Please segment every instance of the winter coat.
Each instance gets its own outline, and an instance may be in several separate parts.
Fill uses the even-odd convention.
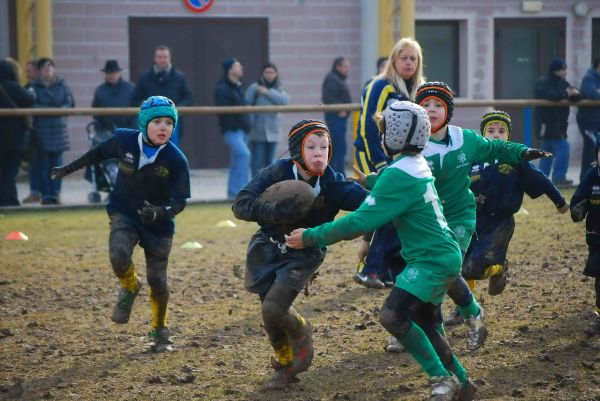
[[[322,85],[322,100],[324,104],[340,104],[351,103],[351,98],[349,88],[346,82],[346,77],[341,75],[340,73],[335,70],[331,70],[326,76]]]
[[[5,91],[0,90],[0,108],[5,109],[13,109],[15,104],[19,108],[28,108],[33,106],[35,99],[33,92],[21,87],[17,80],[12,66],[7,62],[3,60],[0,63],[0,85]],[[22,151],[26,148],[27,140],[27,128],[26,118],[22,117],[0,117],[0,146],[6,149]],[[6,98],[7,94],[10,100]]]
[[[151,96],[165,96],[172,100],[176,106],[191,106],[193,101],[193,96],[186,79],[183,73],[179,70],[173,67],[166,71],[156,72],[153,65],[150,69],[140,76],[134,90],[131,101],[131,106],[135,107],[139,107],[144,100]]]
[[[583,98],[593,100],[600,100],[600,74],[595,68],[590,68],[583,77],[580,90]],[[577,114],[578,120],[587,125],[600,128],[600,106],[594,106],[592,107],[579,107]]]
[[[227,76],[222,76],[218,82],[214,94],[214,101],[216,106],[245,106],[246,102],[241,87],[241,82],[234,83],[229,80]],[[218,117],[220,126],[223,133],[227,131],[234,131],[241,130],[247,133],[250,131],[250,126],[249,115],[240,113],[241,114],[219,114]]]
[[[278,142],[280,131],[280,113],[270,112],[272,113],[257,113],[251,116],[251,127],[248,140],[252,141],[261,142]],[[246,90],[245,95],[246,104],[260,106],[283,105],[289,104],[289,95],[278,85],[269,88],[267,94],[257,94],[258,83],[254,83]]]
[[[33,121],[34,129],[34,133],[37,143],[38,150],[46,152],[62,152],[69,149],[69,139],[67,131],[66,117],[47,117],[34,117]],[[62,78],[56,78],[56,80],[47,87],[39,78],[32,83],[32,87],[36,95],[35,108],[70,108],[74,107],[74,100],[71,91]]]
[[[536,126],[536,131],[539,138],[546,139],[566,139],[567,135],[568,119],[570,108],[567,106],[544,106],[535,108]],[[534,97],[538,99],[543,99],[553,101],[558,101],[568,98],[567,89],[570,85],[567,81],[551,72],[541,77],[536,80]]]
[[[129,107],[131,104],[132,95],[134,91],[134,86],[131,82],[120,79],[114,86],[106,82],[103,83],[96,88],[92,104],[92,108],[115,107]],[[94,120],[97,124],[96,129],[102,129],[112,131],[117,128],[136,128],[136,117],[132,115],[117,115],[115,116],[103,115],[101,116],[94,116]]]

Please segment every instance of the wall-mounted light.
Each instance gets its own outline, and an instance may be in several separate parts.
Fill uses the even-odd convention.
[[[573,11],[576,17],[585,17],[589,14],[590,10],[590,8],[586,1],[579,1],[573,5]]]

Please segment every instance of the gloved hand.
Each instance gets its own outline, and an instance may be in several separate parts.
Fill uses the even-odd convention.
[[[50,173],[50,177],[53,181],[54,180],[60,179],[69,174],[73,171],[67,166],[56,166],[58,167],[53,167]]]
[[[138,210],[138,214],[144,224],[149,225],[154,223],[159,220],[163,219],[166,214],[166,211],[164,207],[158,207],[153,205],[147,201],[144,201],[144,205],[143,208]]]
[[[522,158],[524,159],[522,160],[528,161],[535,160],[541,158],[553,157],[553,154],[536,148],[528,148],[524,153]]]
[[[588,211],[588,207],[589,203],[587,199],[585,199],[575,205],[574,204],[571,208],[571,217],[574,222],[578,222],[583,220],[585,217]]]

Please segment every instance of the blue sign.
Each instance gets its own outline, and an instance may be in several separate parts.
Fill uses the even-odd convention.
[[[202,13],[206,11],[213,5],[214,1],[215,0],[184,0],[184,3],[187,8],[191,11],[195,13]]]

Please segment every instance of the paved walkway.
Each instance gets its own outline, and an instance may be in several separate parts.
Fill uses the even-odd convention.
[[[200,169],[190,171],[191,187],[191,198],[188,203],[219,202],[227,201],[226,193],[228,169]],[[83,179],[83,173],[76,173],[63,179],[63,183],[61,197],[62,205],[66,207],[86,207],[101,206],[98,204],[90,204],[88,201],[88,195],[91,191],[91,184]],[[577,185],[579,178],[580,165],[571,165],[568,171],[567,178],[572,180]],[[19,198],[22,199],[29,194],[29,187],[26,179],[17,185]],[[19,209],[40,208],[41,204],[33,204],[20,207],[14,207]],[[106,193],[102,193],[103,199],[106,197]],[[1,209],[14,209],[12,208],[0,208]],[[352,174],[350,170],[346,173]],[[58,206],[48,206],[54,208]]]
[[[226,194],[228,169],[202,169],[202,170],[190,170],[191,198],[190,203],[227,201]],[[61,196],[62,206],[71,207],[98,206],[88,202],[88,195],[92,190],[92,185],[87,181],[83,179],[83,174],[76,174],[63,178]],[[29,186],[26,179],[17,185],[18,195],[21,200],[29,194]],[[22,206],[28,208],[40,208],[41,204],[30,204]],[[101,193],[104,200],[107,195],[106,193]]]

